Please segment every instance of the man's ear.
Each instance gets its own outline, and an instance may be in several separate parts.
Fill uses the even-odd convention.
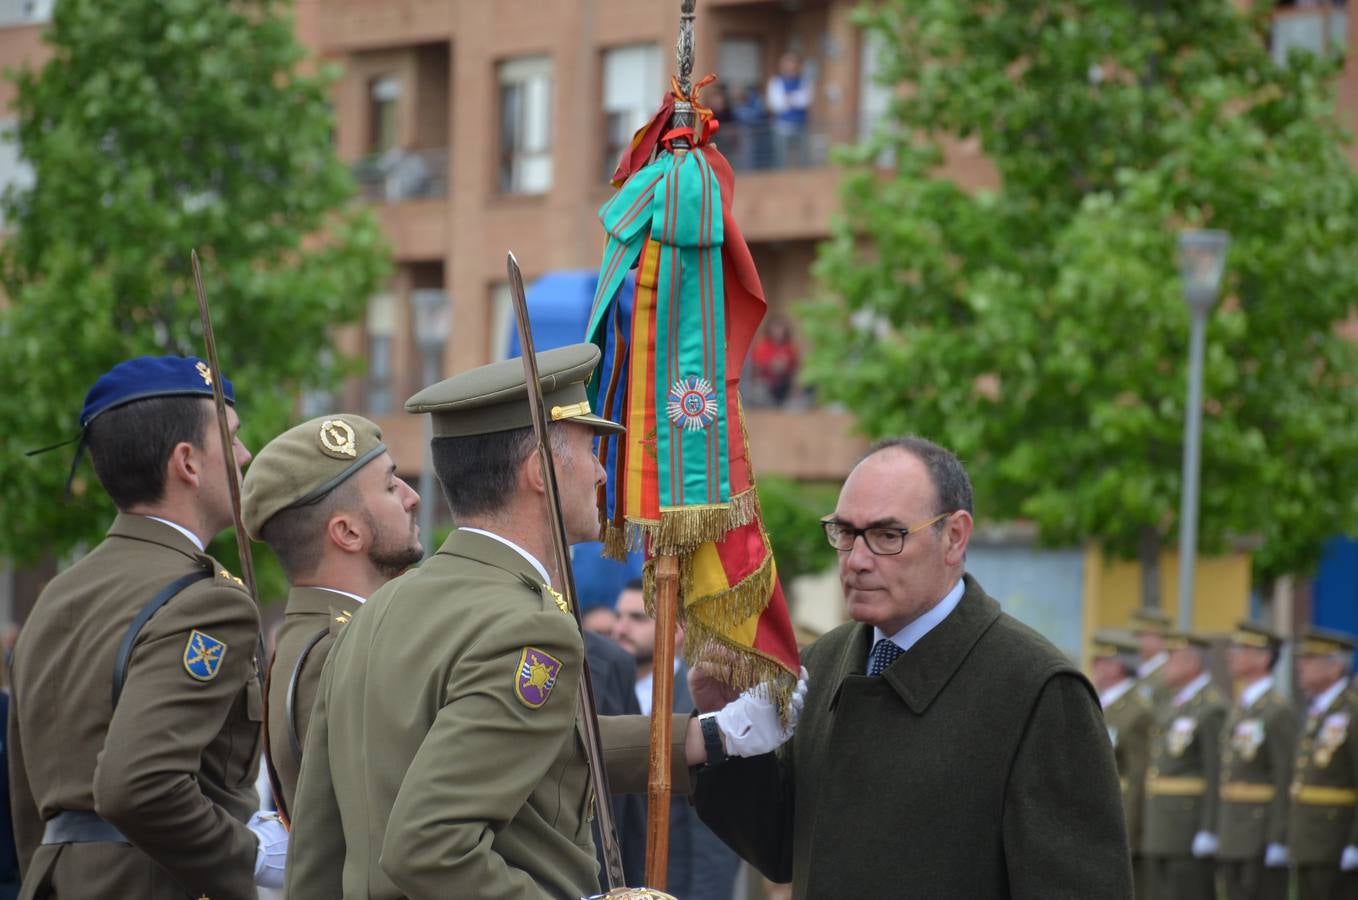
[[[326,534],[327,540],[346,553],[360,553],[365,551],[367,542],[370,538],[367,532],[366,523],[361,523],[358,516],[350,511],[343,511],[333,514],[327,523]]]
[[[540,448],[536,448],[526,456],[520,467],[519,472],[520,483],[534,493],[545,495],[546,491],[542,462],[542,452]]]
[[[961,565],[965,558],[966,552],[975,522],[967,511],[962,510],[954,513],[950,516],[944,529],[945,549],[945,562],[951,566]]]
[[[191,442],[181,441],[172,448],[166,466],[166,483],[176,482],[192,488],[197,488],[202,480],[205,461]]]

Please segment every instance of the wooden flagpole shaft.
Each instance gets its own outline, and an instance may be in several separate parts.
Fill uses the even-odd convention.
[[[655,606],[656,636],[653,659],[653,698],[651,724],[645,885],[660,891],[666,889],[671,793],[671,779],[672,707],[679,579],[679,565],[677,555],[659,556],[655,562]]]

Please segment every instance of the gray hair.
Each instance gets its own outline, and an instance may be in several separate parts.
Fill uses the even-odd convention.
[[[896,449],[915,457],[923,463],[937,494],[939,506],[935,513],[949,513],[962,510],[973,514],[973,495],[971,483],[964,467],[956,455],[935,443],[914,434],[881,440],[871,446],[863,460],[885,450]],[[941,528],[945,522],[936,523],[935,528]]]

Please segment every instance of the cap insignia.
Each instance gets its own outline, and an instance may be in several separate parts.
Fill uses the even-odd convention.
[[[326,454],[335,458],[355,458],[357,454],[354,429],[345,421],[341,419],[331,419],[323,422],[319,431],[319,439],[322,449]]]
[[[198,373],[203,380],[205,385],[212,386],[212,378],[210,368],[203,361],[198,361],[195,366]]]

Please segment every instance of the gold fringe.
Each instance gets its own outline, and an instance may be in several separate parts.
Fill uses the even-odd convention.
[[[611,522],[605,522],[601,538],[603,546],[602,553],[607,558],[618,560],[625,560],[629,550],[626,529]]]
[[[772,593],[775,574],[774,559],[766,552],[764,560],[756,570],[736,584],[720,592],[686,600],[684,605],[687,618],[713,630],[726,632],[762,612],[767,606]]]
[[[729,531],[743,526],[754,520],[759,511],[757,495],[752,487],[732,497],[729,503],[698,506],[675,507],[662,509],[659,526],[647,526],[653,555],[682,555],[690,553],[704,543],[721,540]]]
[[[797,680],[780,662],[757,650],[729,640],[724,634],[707,629],[695,623],[685,631],[684,657],[690,666],[701,665],[709,674],[740,692],[764,683],[772,685],[773,699],[781,714],[785,713]]]

